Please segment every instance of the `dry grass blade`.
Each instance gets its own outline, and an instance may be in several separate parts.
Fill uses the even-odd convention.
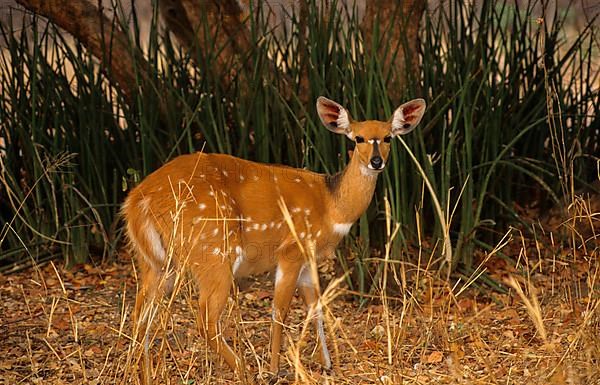
[[[535,327],[544,343],[548,342],[546,329],[544,324],[542,312],[536,293],[535,287],[530,282],[528,285],[528,291],[531,295],[527,297],[518,281],[512,275],[506,278],[505,283],[514,289],[521,299]]]

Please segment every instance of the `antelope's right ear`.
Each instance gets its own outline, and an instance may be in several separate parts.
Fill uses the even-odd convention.
[[[351,139],[353,139],[352,129],[350,129],[351,117],[347,110],[339,104],[322,96],[317,99],[316,107],[319,117],[327,129],[335,133],[347,135]]]

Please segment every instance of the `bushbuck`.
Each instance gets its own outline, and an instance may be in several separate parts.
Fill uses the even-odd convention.
[[[244,370],[241,361],[219,332],[219,319],[229,297],[234,279],[275,270],[272,322],[270,371],[276,375],[279,371],[282,331],[293,295],[298,290],[306,305],[315,315],[316,336],[322,364],[326,368],[331,368],[331,359],[326,343],[317,278],[308,264],[307,249],[317,258],[331,255],[339,242],[370,204],[376,185],[377,176],[385,169],[390,151],[390,142],[396,136],[408,133],[420,122],[426,107],[424,99],[415,99],[399,106],[388,121],[354,121],[347,110],[339,104],[324,97],[319,97],[316,104],[318,114],[325,127],[332,132],[345,135],[356,144],[348,164],[344,170],[334,175],[326,175],[279,165],[257,163],[224,154],[196,153],[177,157],[148,176],[130,192],[123,207],[128,236],[136,256],[141,280],[138,290],[134,312],[139,341],[144,347],[141,368],[142,383],[151,383],[148,337],[154,307],[148,305],[171,291],[176,273],[183,268],[190,272],[199,289],[199,328],[209,344],[239,376]]]

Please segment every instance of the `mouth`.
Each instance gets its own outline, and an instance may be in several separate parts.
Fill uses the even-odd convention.
[[[370,164],[369,163],[366,167],[362,164],[360,168],[363,175],[371,177],[375,177],[384,170],[384,165],[383,165],[379,168],[375,168]]]
[[[374,171],[379,171],[377,172],[383,171],[383,170],[385,167],[385,163],[383,163],[379,166],[378,167],[374,167],[370,162],[367,166],[368,169]]]

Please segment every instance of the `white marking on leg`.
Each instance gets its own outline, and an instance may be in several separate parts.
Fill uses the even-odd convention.
[[[283,277],[283,273],[280,267],[279,266],[276,268],[275,283],[275,288],[280,283]]]
[[[316,286],[314,281],[310,267],[308,264],[304,264],[301,268],[300,273],[299,273],[296,286],[299,287],[314,287]]]
[[[344,236],[348,233],[353,224],[354,223],[335,223],[333,226],[333,231],[338,234]]]
[[[316,307],[317,323],[317,332],[319,340],[321,345],[323,361],[324,368],[331,369],[331,360],[329,352],[327,347],[325,334],[324,329],[323,314],[321,304],[319,300]]]

